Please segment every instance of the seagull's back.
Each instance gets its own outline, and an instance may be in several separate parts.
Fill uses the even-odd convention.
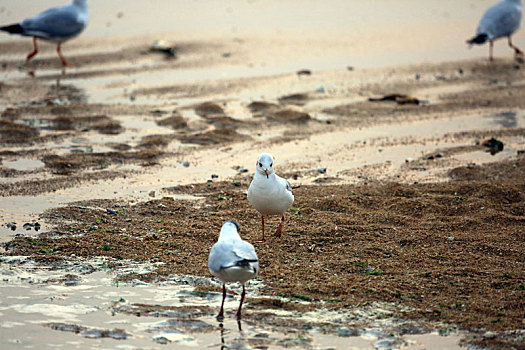
[[[244,283],[257,275],[259,267],[258,258],[253,245],[241,239],[237,232],[232,230],[225,230],[223,227],[219,240],[215,243],[210,251],[208,265],[210,273],[224,282],[239,282]]]
[[[521,0],[503,0],[488,9],[483,16],[477,30],[477,34],[486,34],[489,40],[494,40],[503,37],[512,35],[516,31],[518,30],[521,24],[522,14],[522,7]]]
[[[248,190],[248,199],[252,206],[263,215],[282,215],[293,204],[294,198],[291,187],[288,181],[272,173],[268,178],[256,172]]]
[[[72,38],[80,34],[85,28],[89,19],[89,10],[86,1],[79,1],[68,5],[50,8],[35,16],[30,18],[24,19],[20,24],[23,30],[22,35],[29,36],[33,36],[44,39],[57,42],[62,42]]]

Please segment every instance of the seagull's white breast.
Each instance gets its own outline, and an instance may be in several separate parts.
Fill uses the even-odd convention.
[[[273,174],[268,177],[256,174],[248,190],[248,200],[254,208],[264,216],[269,215],[283,215],[286,210],[288,210],[293,203],[294,197],[291,191],[287,189],[286,180],[283,179]]]

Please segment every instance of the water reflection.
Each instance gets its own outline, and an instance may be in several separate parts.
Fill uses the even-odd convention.
[[[219,326],[221,341],[221,345],[220,349],[222,350],[231,348],[231,346],[226,343],[225,339],[225,335],[229,333],[229,332],[226,328],[225,330],[224,324],[223,322],[219,322]],[[242,336],[236,340],[241,341],[243,346],[245,345],[244,343],[244,339],[242,331],[242,325],[241,320],[237,320],[237,326],[239,333]],[[234,348],[237,348],[239,344],[235,344],[238,345]]]

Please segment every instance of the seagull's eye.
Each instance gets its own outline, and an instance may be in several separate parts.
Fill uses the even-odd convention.
[[[273,167],[273,163],[272,164],[271,162],[270,167]]]
[[[262,167],[262,163],[259,163],[259,167]]]

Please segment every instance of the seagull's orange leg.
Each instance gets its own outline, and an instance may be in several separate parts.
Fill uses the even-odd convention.
[[[279,226],[276,231],[275,234],[276,237],[281,237],[282,231],[282,225],[285,221],[285,219],[284,215],[282,215],[281,224],[280,222]]]
[[[517,47],[512,44],[511,38],[509,35],[508,40],[508,44],[511,48],[515,50],[515,54],[518,55],[523,55],[523,52]]]
[[[33,42],[34,50],[27,55],[26,62],[28,61],[38,53],[37,38],[35,37],[33,37]]]
[[[61,43],[58,43],[57,48],[57,52],[61,61],[63,65],[64,66],[68,66],[68,63],[63,55],[62,56],[61,49]]]

